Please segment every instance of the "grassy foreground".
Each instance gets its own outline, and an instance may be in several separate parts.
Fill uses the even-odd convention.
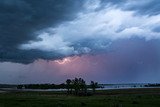
[[[92,96],[81,96],[67,95],[63,92],[21,92],[13,91],[4,93],[0,93],[0,107],[160,107],[160,89],[156,88],[158,89],[130,89],[116,90],[112,90],[98,91]]]

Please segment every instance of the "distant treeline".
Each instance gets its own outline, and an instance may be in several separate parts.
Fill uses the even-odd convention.
[[[18,86],[16,85],[4,84],[0,84],[0,88],[14,88]]]
[[[160,87],[160,84],[156,83],[157,84],[148,84],[144,86],[146,87]]]
[[[66,84],[25,84],[21,85],[19,85],[18,84],[17,89],[66,89],[67,85],[66,87]]]
[[[17,89],[67,89],[68,87],[68,85],[66,84],[20,84],[22,85],[17,85]],[[87,88],[92,88],[92,86],[91,85],[87,85],[86,84]],[[97,88],[104,88],[100,85],[99,85],[97,86],[95,87]],[[72,84],[70,87],[74,87]]]

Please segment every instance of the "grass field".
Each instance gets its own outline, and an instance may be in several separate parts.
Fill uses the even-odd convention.
[[[160,89],[156,88],[154,89],[132,89],[114,90],[110,90],[98,91],[92,96],[83,96],[66,95],[65,92],[22,92],[14,91],[2,93],[0,93],[0,107],[160,107]]]

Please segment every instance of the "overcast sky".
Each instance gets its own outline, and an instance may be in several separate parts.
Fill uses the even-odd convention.
[[[120,83],[143,82],[160,82],[160,6],[160,0],[0,0],[0,83],[59,83],[64,81],[68,78],[81,77],[88,81],[93,80],[103,83]]]

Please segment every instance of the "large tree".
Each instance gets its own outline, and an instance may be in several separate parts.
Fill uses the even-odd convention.
[[[69,79],[67,79],[66,82],[67,93],[69,94],[70,93],[71,83],[72,81]]]

